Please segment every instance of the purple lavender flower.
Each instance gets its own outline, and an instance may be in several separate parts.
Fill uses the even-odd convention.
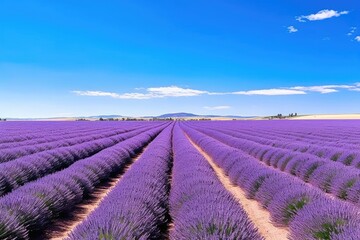
[[[282,226],[287,226],[302,208],[313,201],[320,197],[319,192],[310,190],[305,188],[301,189],[297,189],[292,186],[290,186],[283,189],[281,194],[274,197],[272,201],[269,205],[268,209],[271,214],[271,218],[273,222],[277,225]]]
[[[331,236],[338,235],[344,232],[349,227],[356,229],[360,229],[360,215],[358,210],[356,207],[337,201],[322,198],[308,204],[300,210],[294,218],[289,227],[291,232],[290,239],[332,239]]]

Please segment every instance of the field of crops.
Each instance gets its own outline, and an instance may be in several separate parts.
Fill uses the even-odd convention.
[[[0,239],[104,239],[108,240],[129,239],[277,239],[322,239],[353,240],[360,239],[360,121],[287,121],[215,121],[105,122],[0,122]]]

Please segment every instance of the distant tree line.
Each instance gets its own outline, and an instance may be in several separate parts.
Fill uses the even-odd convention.
[[[212,120],[207,118],[193,119],[188,119],[180,118],[176,119],[172,118],[158,118],[156,117],[147,119],[141,118],[129,118],[131,117],[123,118],[102,118],[102,117],[97,120],[99,121],[189,121],[187,120],[196,121],[208,121]],[[81,121],[79,118],[78,121]]]
[[[208,118],[152,118],[152,121],[209,121],[212,119]]]
[[[0,118],[0,121],[7,121],[7,119],[5,118]]]
[[[299,115],[296,113],[291,113],[287,115],[284,115],[280,113],[281,114],[274,115],[276,116],[272,116],[266,117],[271,120],[274,119],[286,119],[296,117]]]
[[[119,119],[115,118],[103,118],[101,117],[100,116],[99,121],[119,121]]]
[[[103,118],[101,117],[100,116],[99,121],[145,121],[144,119],[132,118],[128,118],[130,117],[126,118]]]
[[[148,121],[174,121],[174,119],[172,118],[159,118],[155,117],[153,118],[152,118]]]

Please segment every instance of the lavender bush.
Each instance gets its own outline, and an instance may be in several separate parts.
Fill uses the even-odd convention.
[[[170,239],[262,239],[253,224],[251,223],[243,209],[225,189],[221,184],[210,166],[203,157],[191,144],[178,127],[174,129],[174,136],[173,140],[174,152],[173,182],[170,197],[170,213],[173,218],[173,222],[174,226],[171,230]]]

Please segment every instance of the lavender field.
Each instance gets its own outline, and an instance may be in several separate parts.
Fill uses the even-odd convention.
[[[282,120],[278,121],[213,121],[109,122],[0,122],[0,239],[102,239],[107,240],[130,239],[267,239],[320,239],[353,240],[360,239],[360,122],[355,120],[293,121]]]

